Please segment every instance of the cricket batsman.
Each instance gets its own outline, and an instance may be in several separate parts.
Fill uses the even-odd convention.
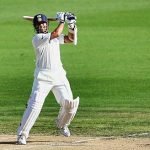
[[[73,100],[73,95],[70,86],[69,82],[66,76],[66,72],[63,67],[60,56],[60,44],[72,43],[77,44],[77,35],[76,16],[69,12],[57,12],[56,18],[59,23],[53,32],[48,32],[49,22],[47,17],[43,14],[38,14],[33,17],[33,26],[36,33],[32,39],[32,43],[35,51],[36,61],[36,66],[34,74],[34,80],[30,97],[28,101],[26,110],[25,111],[21,122],[18,128],[17,133],[17,144],[25,145],[31,129],[39,115],[46,97],[51,90],[55,97],[57,102],[60,106],[60,110],[56,122],[57,127],[60,129],[60,133],[67,137],[71,136],[68,127],[73,119],[77,111],[79,103],[79,97]],[[66,22],[68,29],[68,34],[66,35],[62,34]]]

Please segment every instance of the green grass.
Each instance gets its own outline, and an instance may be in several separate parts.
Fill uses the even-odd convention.
[[[64,67],[67,71],[69,80],[75,97],[79,95],[81,99],[78,112],[70,127],[73,135],[96,136],[126,136],[130,134],[150,132],[150,91],[150,28],[150,2],[147,0],[84,0],[80,1],[76,0],[70,1],[53,1],[39,0],[38,3],[34,0],[27,2],[23,0],[6,1],[0,0],[0,7],[1,11],[0,16],[1,20],[0,25],[1,32],[0,37],[0,134],[15,134],[25,108],[25,106],[31,91],[33,79],[34,66],[34,53],[31,42],[34,31],[30,22],[24,21],[22,18],[23,15],[33,15],[40,12],[44,13],[49,16],[55,16],[57,11],[72,11],[77,15],[78,35],[78,46],[68,45],[62,46],[61,54]],[[54,97],[51,93],[47,98],[41,113],[34,127],[32,128],[31,133],[50,135],[57,135],[58,132],[54,124],[54,121],[58,113],[59,107],[55,101]],[[53,30],[57,23],[50,23],[50,30]]]

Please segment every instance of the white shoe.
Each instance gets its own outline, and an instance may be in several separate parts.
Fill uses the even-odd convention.
[[[60,130],[61,134],[67,137],[69,137],[71,135],[68,127],[66,126],[62,128],[60,128]]]
[[[20,145],[26,145],[26,137],[23,135],[19,135],[17,139],[17,144]]]

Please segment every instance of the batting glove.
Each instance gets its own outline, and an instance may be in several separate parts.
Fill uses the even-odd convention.
[[[66,15],[66,22],[68,25],[69,30],[70,29],[74,29],[76,24],[76,16],[73,14],[69,12],[67,12]]]
[[[61,23],[65,23],[66,19],[66,15],[65,12],[57,12],[56,15],[57,20]]]

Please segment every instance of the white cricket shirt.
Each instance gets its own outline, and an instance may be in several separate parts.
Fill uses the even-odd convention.
[[[41,34],[37,34],[33,37],[32,42],[33,46],[35,50],[36,60],[36,70],[35,75],[36,73],[37,78],[44,80],[52,81],[56,80],[60,80],[60,77],[62,73],[64,74],[65,72],[62,66],[62,63],[60,57],[60,44],[64,44],[64,36],[63,34],[58,37],[59,38],[55,38],[51,40],[50,39],[51,33],[46,33],[48,34],[39,33]]]

